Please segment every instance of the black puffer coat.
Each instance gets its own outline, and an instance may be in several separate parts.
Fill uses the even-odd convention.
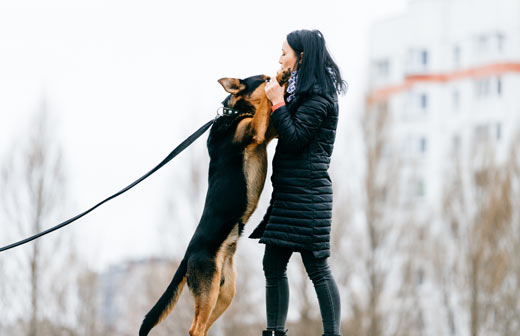
[[[271,178],[273,189],[270,205],[260,225],[251,234],[250,238],[261,238],[259,242],[290,248],[296,251],[308,250],[313,252],[315,257],[322,258],[330,256],[330,235],[333,199],[332,185],[328,170],[333,149],[338,118],[338,108],[337,97],[314,94],[306,97],[297,97],[288,105],[280,107],[272,113],[271,118],[279,134],[275,155],[273,161],[273,173]]]

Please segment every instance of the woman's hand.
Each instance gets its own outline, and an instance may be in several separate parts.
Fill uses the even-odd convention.
[[[284,102],[284,88],[280,86],[276,79],[276,76],[273,76],[267,83],[265,87],[265,91],[267,98],[271,101],[272,105],[276,105]]]

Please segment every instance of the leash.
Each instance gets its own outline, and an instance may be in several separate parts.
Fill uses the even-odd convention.
[[[112,199],[126,192],[147,178],[165,165],[190,145],[211,127],[215,120],[222,115],[229,114],[236,114],[235,110],[223,107],[222,107],[217,110],[217,116],[213,119],[209,121],[187,138],[180,144],[162,161],[150,171],[123,189],[109,197],[87,210],[53,227],[12,244],[0,248],[0,252],[2,252],[27,243],[61,228],[72,223],[73,222],[89,213],[98,207]],[[222,109],[222,114],[218,114],[220,109]]]

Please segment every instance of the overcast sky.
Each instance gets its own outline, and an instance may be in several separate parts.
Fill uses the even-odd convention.
[[[29,121],[44,98],[53,122],[53,131],[64,150],[70,203],[65,211],[70,217],[124,187],[154,166],[183,139],[199,126],[213,117],[219,104],[226,95],[216,80],[222,77],[245,77],[262,73],[276,73],[282,41],[290,31],[303,28],[321,30],[333,55],[350,85],[349,93],[341,99],[341,125],[347,125],[350,115],[361,108],[366,82],[367,37],[371,23],[382,18],[396,15],[404,11],[407,0],[323,1],[229,1],[172,1],[96,0],[82,1],[60,0],[0,0],[0,159],[18,138],[25,136]],[[94,266],[101,266],[125,258],[154,254],[155,226],[164,213],[164,194],[175,189],[175,178],[183,176],[182,159],[178,159],[136,188],[74,224],[75,233],[80,237],[80,248]],[[338,137],[345,139],[348,126],[338,128]],[[0,234],[0,246],[8,243]],[[205,136],[195,146],[204,146]],[[7,224],[2,218],[0,228]],[[57,223],[44,223],[48,227]]]

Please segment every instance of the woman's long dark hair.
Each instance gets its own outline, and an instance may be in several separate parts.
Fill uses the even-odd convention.
[[[325,40],[322,33],[318,30],[297,30],[287,34],[287,41],[289,45],[296,53],[297,59],[298,81],[297,79],[295,95],[304,95],[313,92],[317,87],[320,92],[325,94],[344,93],[347,91],[347,83],[342,79],[339,68],[332,58],[326,47]],[[303,59],[300,57],[303,51]]]

